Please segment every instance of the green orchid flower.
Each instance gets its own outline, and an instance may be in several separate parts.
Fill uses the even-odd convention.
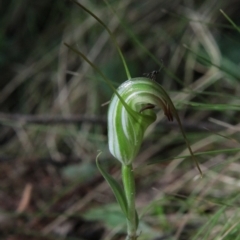
[[[132,163],[138,153],[143,140],[144,134],[148,126],[156,120],[156,113],[152,110],[156,106],[162,108],[165,114],[171,122],[173,119],[172,110],[173,104],[169,101],[170,99],[167,94],[163,89],[160,84],[148,78],[141,77],[131,79],[123,83],[117,90],[122,99],[124,100],[128,107],[126,108],[119,97],[115,94],[111,99],[108,112],[108,138],[110,153],[123,164],[127,165]]]

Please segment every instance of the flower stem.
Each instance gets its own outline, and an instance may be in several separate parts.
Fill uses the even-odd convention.
[[[122,167],[122,176],[125,194],[127,199],[128,211],[128,217],[127,221],[128,235],[126,239],[127,240],[136,240],[137,238],[137,233],[136,235],[137,228],[137,224],[136,220],[137,220],[135,205],[135,187],[134,174],[132,166],[132,164],[126,165],[123,164]]]

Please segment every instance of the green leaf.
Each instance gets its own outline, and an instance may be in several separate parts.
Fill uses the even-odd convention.
[[[98,158],[100,154],[99,153],[96,159],[96,164],[99,170],[106,181],[107,181],[111,188],[121,208],[123,212],[127,219],[128,214],[128,210],[126,197],[124,192],[120,184],[109,174],[101,167],[98,161]]]

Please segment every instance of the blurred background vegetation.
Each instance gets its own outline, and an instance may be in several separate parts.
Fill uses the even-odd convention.
[[[98,150],[103,152],[101,159],[107,170],[119,179],[119,165],[108,152],[106,119],[107,105],[101,106],[111,98],[112,92],[93,69],[76,54],[64,46],[65,42],[85,53],[113,82],[116,87],[127,78],[116,50],[107,33],[100,24],[71,1],[48,0],[36,1],[25,0],[19,1],[10,0],[0,2],[0,161],[0,239],[14,240],[43,239],[115,240],[124,239],[124,219],[109,188],[96,169],[95,160]],[[121,21],[103,1],[80,1],[101,19],[113,31],[124,54],[133,77],[138,77],[148,72],[159,69],[159,61],[163,61],[164,67],[156,79],[169,92],[179,112],[187,135],[205,176],[201,179],[192,162],[176,123],[170,125],[159,110],[157,122],[149,130],[135,165],[137,185],[137,204],[141,219],[139,240],[190,239],[239,239],[240,224],[239,219],[240,127],[239,123],[240,95],[240,31],[232,26],[219,10],[223,10],[236,24],[240,26],[240,4],[238,0],[223,1],[215,0],[195,1],[191,0],[157,1],[130,0],[110,1]]]

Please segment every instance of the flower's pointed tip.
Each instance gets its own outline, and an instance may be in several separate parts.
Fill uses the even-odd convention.
[[[172,113],[171,112],[167,112],[166,114],[165,112],[165,115],[168,119],[168,121],[172,122],[174,118],[173,117]]]
[[[173,112],[170,107],[168,103],[167,102],[163,102],[166,104],[163,106],[164,115],[168,118],[168,122],[169,120],[170,122],[174,120]]]

